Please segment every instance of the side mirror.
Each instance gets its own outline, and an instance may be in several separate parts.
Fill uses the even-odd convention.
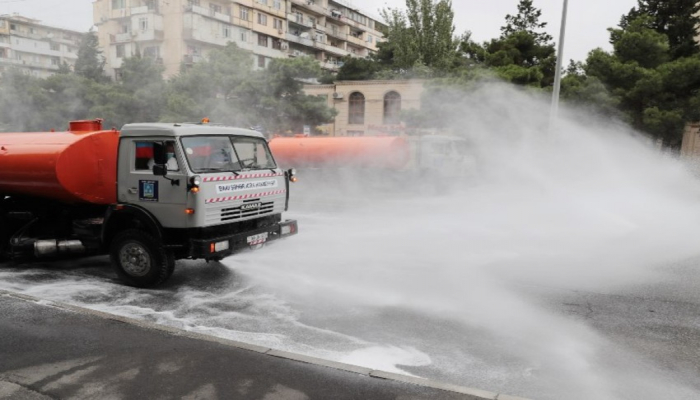
[[[297,182],[298,180],[298,179],[296,175],[296,169],[293,168],[286,171],[287,178],[288,178],[290,182]]]
[[[167,174],[167,170],[166,165],[160,164],[157,164],[153,165],[153,174],[156,176],[161,176],[165,177]]]
[[[153,155],[154,163],[157,164],[166,164],[167,162],[167,152],[166,147],[164,143],[158,142],[154,142],[153,145]]]

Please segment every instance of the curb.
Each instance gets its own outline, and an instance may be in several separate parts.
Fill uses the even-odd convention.
[[[168,333],[172,335],[211,342],[275,357],[334,369],[359,374],[367,377],[411,384],[443,391],[466,395],[468,400],[528,400],[528,399],[445,383],[437,382],[432,380],[362,367],[274,349],[232,340],[220,338],[200,333],[191,332],[180,329],[120,316],[60,302],[46,300],[22,294],[0,290],[0,297],[8,297],[81,314],[90,315],[100,318],[120,322],[150,330]]]

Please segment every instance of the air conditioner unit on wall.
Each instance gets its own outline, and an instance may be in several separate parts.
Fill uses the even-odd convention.
[[[334,100],[335,99],[343,99],[343,93],[338,92],[334,92],[332,96]]]

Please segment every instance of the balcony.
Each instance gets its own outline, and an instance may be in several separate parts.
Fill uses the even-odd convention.
[[[205,8],[200,6],[192,5],[187,5],[185,9],[186,11],[205,16],[211,18],[219,20],[224,22],[231,23],[231,16],[222,13],[216,12],[213,10]]]
[[[292,4],[304,9],[312,12],[318,15],[327,15],[327,10],[323,7],[316,4],[314,0],[291,0]]]
[[[298,25],[307,28],[314,28],[316,27],[316,23],[311,22],[308,18],[304,18],[304,17],[297,14],[296,14],[291,13],[287,14],[287,19],[290,23]]]
[[[150,10],[148,6],[141,6],[139,7],[132,7],[131,10],[131,15],[146,14],[153,12],[157,12],[157,10],[152,8]]]
[[[367,45],[366,41],[360,37],[355,36],[351,34],[347,36],[347,41],[357,46],[364,47],[368,46]]]
[[[314,47],[315,42],[309,37],[303,37],[295,35],[291,33],[287,33],[286,38],[288,41],[300,44],[311,47]]]
[[[323,49],[329,52],[337,55],[344,56],[350,55],[350,52],[336,46],[330,45],[325,45],[324,44]]]
[[[328,29],[327,27],[326,32],[326,34],[329,36],[333,37],[346,41],[348,36],[346,33],[338,31],[339,30]]]
[[[135,41],[160,41],[164,40],[164,31],[159,29],[153,29],[149,30],[141,31],[136,31]]]
[[[110,35],[110,42],[113,43],[124,43],[132,41],[132,34],[129,32],[125,33],[123,33],[112,35]]]
[[[343,15],[337,10],[331,9],[325,14],[329,17],[331,17],[331,20],[339,22],[354,27],[359,30],[364,31],[370,30],[367,26],[350,19]]]

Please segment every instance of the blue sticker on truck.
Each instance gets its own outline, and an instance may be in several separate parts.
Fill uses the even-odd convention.
[[[158,181],[150,180],[139,180],[139,201],[157,202],[159,201],[158,186]]]

